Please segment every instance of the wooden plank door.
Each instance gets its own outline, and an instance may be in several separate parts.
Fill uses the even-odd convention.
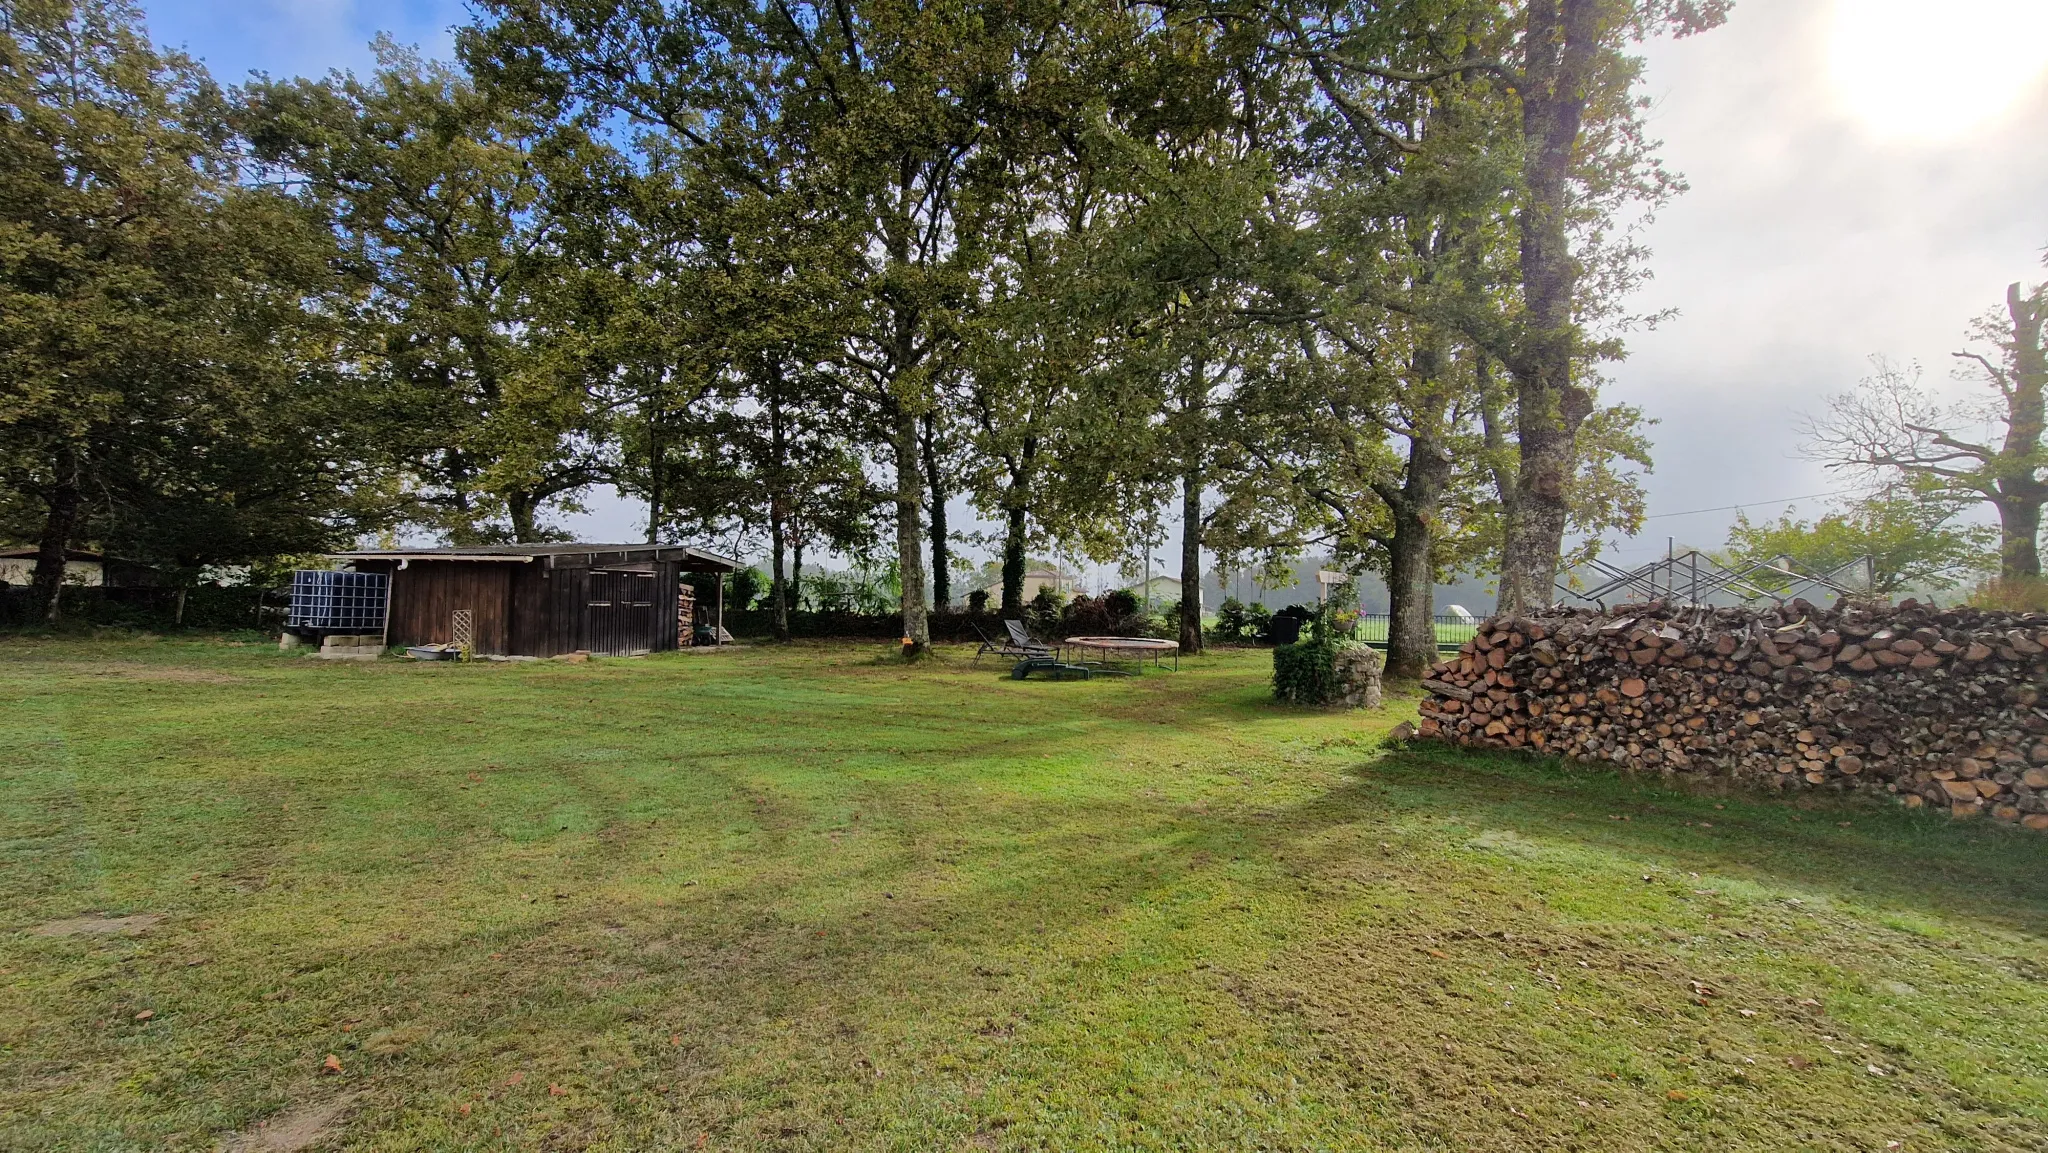
[[[594,654],[623,655],[652,651],[658,617],[654,593],[658,583],[651,572],[614,572],[598,570],[590,572],[586,610],[586,644]]]

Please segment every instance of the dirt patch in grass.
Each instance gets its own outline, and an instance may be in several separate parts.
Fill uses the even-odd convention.
[[[338,1123],[355,1100],[352,1094],[326,1101],[305,1104],[257,1123],[252,1129],[225,1139],[220,1146],[221,1153],[291,1153],[316,1147],[338,1133]]]
[[[97,662],[72,666],[71,671],[81,674],[143,681],[219,685],[244,683],[244,678],[210,669],[185,666],[171,666],[137,662]]]
[[[56,937],[62,936],[128,934],[144,932],[162,920],[162,915],[145,913],[119,917],[108,917],[96,914],[50,922],[31,930],[34,935]]]

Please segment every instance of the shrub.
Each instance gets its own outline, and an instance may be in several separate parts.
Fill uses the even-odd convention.
[[[1106,598],[1096,598],[1083,594],[1075,596],[1061,611],[1057,628],[1065,635],[1110,635],[1113,631],[1106,604]]]
[[[969,613],[976,615],[987,613],[990,596],[986,589],[976,589],[969,593],[967,599],[967,608]]]
[[[1061,612],[1057,626],[1063,635],[1153,636],[1158,634],[1133,596],[1126,591],[1120,590],[1098,597],[1078,595]]]
[[[1968,598],[1973,607],[2021,612],[2048,612],[2048,581],[2038,577],[2021,577],[2009,579],[1993,579],[1979,586]]]
[[[1278,646],[1273,651],[1273,686],[1276,699],[1303,705],[1320,706],[1336,701],[1340,693],[1335,666],[1339,644],[1326,637],[1314,637],[1297,643]]]
[[[759,572],[751,567],[735,570],[728,579],[728,608],[743,611],[750,609],[764,589],[766,583]]]
[[[1042,638],[1049,637],[1061,627],[1065,607],[1064,598],[1050,588],[1041,587],[1039,591],[1025,606],[1026,624],[1033,634]]]
[[[1246,606],[1235,597],[1226,597],[1218,610],[1216,621],[1211,634],[1213,639],[1220,642],[1235,642],[1244,640],[1248,634],[1248,616]]]

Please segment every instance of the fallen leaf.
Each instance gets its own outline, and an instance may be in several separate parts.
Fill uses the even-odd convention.
[[[458,1111],[461,1115],[468,1116],[471,1112],[471,1105],[465,1102],[459,1105]]]
[[[1810,1060],[1802,1056],[1795,1055],[1787,1058],[1787,1063],[1790,1068],[1797,1070],[1804,1070],[1810,1068],[1812,1064]]]
[[[1447,955],[1441,951],[1434,949],[1427,950],[1429,955],[1436,958],[1443,959],[1447,957]]]
[[[548,1092],[550,1096],[563,1096],[565,1092],[558,1084],[550,1083],[548,1087]]]
[[[355,1026],[355,1022],[346,1022],[341,1025],[341,1030],[345,1033],[352,1032]]]
[[[1888,1075],[1885,1070],[1873,1064],[1866,1066],[1867,1071],[1873,1075],[1882,1077]]]
[[[1667,1092],[1667,1099],[1674,1101],[1684,1101],[1689,1100],[1689,1094],[1682,1090],[1674,1089]]]
[[[1820,1002],[1814,999],[1809,998],[1800,1000],[1796,1003],[1802,1007],[1812,1007],[1816,1008],[1820,1007]]]
[[[701,1149],[705,1147],[708,1142],[709,1136],[708,1132],[701,1132],[695,1144],[695,1147]]]
[[[682,1038],[680,1034],[672,1034],[669,1039],[671,1045],[678,1047],[682,1044]]]
[[[1746,1018],[1750,1018],[1756,1016],[1756,1011],[1751,1009],[1742,1009],[1738,1011],[1740,1015]]]
[[[145,1009],[136,1013],[133,1019],[137,1021],[148,1021],[154,1017],[154,1011],[150,1009]]]
[[[321,1068],[322,1075],[338,1075],[343,1071],[341,1062],[337,1055],[331,1053],[326,1055]]]
[[[505,1086],[516,1086],[522,1083],[526,1075],[522,1072],[514,1072],[504,1083]]]

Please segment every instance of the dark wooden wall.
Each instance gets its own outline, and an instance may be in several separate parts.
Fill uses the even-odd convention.
[[[528,566],[503,563],[464,561],[427,562],[415,560],[401,570],[395,562],[369,561],[357,563],[360,571],[385,571],[392,577],[388,640],[393,646],[451,643],[453,610],[467,608],[472,613],[474,651],[481,654],[503,655],[517,650],[508,647],[511,639],[509,595],[513,569]]]
[[[609,628],[594,627],[595,615],[607,610],[592,608],[592,569],[548,566],[545,561],[504,563],[415,559],[402,571],[389,561],[358,561],[358,570],[387,572],[392,576],[390,644],[415,645],[451,642],[452,610],[467,607],[473,614],[475,651],[480,654],[549,657],[584,649],[615,652],[668,651],[679,647],[675,602],[680,572],[677,562],[663,561],[624,567],[653,574],[635,580],[650,583],[652,607],[632,629],[622,631],[613,617]]]
[[[513,609],[512,648],[514,654],[548,657],[583,649],[582,619],[588,570],[571,568],[549,569],[544,561],[520,566],[514,575],[511,590]]]

